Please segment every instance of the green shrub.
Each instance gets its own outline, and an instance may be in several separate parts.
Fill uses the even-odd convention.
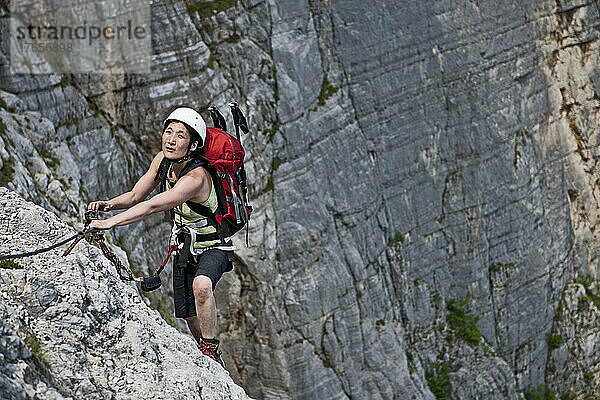
[[[319,96],[318,104],[321,106],[325,104],[326,100],[329,98],[339,90],[335,87],[329,83],[326,76],[324,76],[322,84],[322,87]]]
[[[76,83],[73,75],[71,74],[67,74],[62,76],[60,84],[63,89],[67,87],[68,86],[75,86]]]
[[[268,180],[267,184],[264,189],[265,192],[270,191],[272,191],[274,188],[272,173],[268,179]]]
[[[22,269],[23,267],[14,261],[10,260],[2,260],[4,261],[0,261],[0,268],[3,269]]]
[[[202,18],[207,18],[212,16],[222,11],[224,11],[236,5],[238,0],[196,0],[188,3],[187,7],[189,14],[197,13]]]
[[[577,311],[580,312],[581,312],[587,309],[588,308],[589,300],[588,296],[586,295],[581,295],[578,301]]]
[[[526,400],[558,400],[555,393],[553,389],[547,386],[540,386],[525,393]]]
[[[444,362],[442,363],[432,363],[431,368],[425,372],[425,377],[429,387],[431,391],[437,400],[446,400],[448,397],[449,387],[449,380],[448,376],[449,368],[449,362]]]
[[[569,391],[563,393],[561,396],[561,400],[575,400],[577,396],[576,395],[575,393],[570,390],[567,390]]]
[[[550,350],[553,350],[559,347],[563,342],[563,341],[562,337],[558,334],[548,333],[546,336],[547,342]]]
[[[555,314],[555,320],[559,321],[560,319],[561,321],[564,315],[564,308],[562,303],[563,302],[559,303]]]
[[[598,294],[591,292],[591,289],[588,293],[588,299],[598,308],[600,308],[600,297]]]
[[[276,133],[279,129],[280,128],[279,124],[275,123],[270,129],[266,131],[269,137],[269,141],[272,141]]]
[[[56,157],[50,152],[46,150],[40,148],[39,153],[42,157],[49,168],[53,168],[58,165],[60,164],[60,160]]]
[[[471,345],[475,345],[478,344],[482,336],[478,328],[477,324],[479,317],[467,314],[469,311],[468,302],[471,296],[469,293],[468,295],[458,300],[451,299],[446,302],[447,309],[448,311],[447,320],[451,328],[456,332],[457,336],[461,338]]]
[[[585,289],[586,295],[580,297],[578,304],[577,312],[580,312],[588,308],[589,303],[593,303],[597,308],[600,308],[600,296],[591,289],[591,285],[595,280],[593,276],[589,274],[584,275],[579,277],[574,282],[581,284]]]
[[[272,171],[274,171],[278,169],[281,164],[281,160],[279,158],[275,157],[272,160]]]
[[[506,270],[512,268],[514,268],[514,263],[504,263],[494,262],[496,263],[492,263],[489,268],[490,273],[494,273],[498,272],[502,269]]]
[[[96,117],[100,114],[101,111],[100,108],[96,102],[96,100],[94,99],[92,99],[89,105],[90,110],[93,112],[93,116]]]
[[[403,234],[401,232],[397,232],[394,237],[389,239],[388,242],[388,246],[392,246],[397,243],[403,243],[405,239]]]
[[[31,333],[27,333],[24,339],[24,342],[30,350],[35,357],[36,354],[40,354],[41,350],[41,343],[37,337],[33,334]]]
[[[29,332],[25,334],[23,341],[30,350],[32,355],[32,358],[36,365],[42,369],[48,371],[49,369],[49,364],[46,359],[43,353],[42,348],[41,342],[34,333]]]
[[[586,290],[589,289],[594,280],[593,276],[590,274],[586,274],[577,278],[575,282],[583,285],[586,289]]]

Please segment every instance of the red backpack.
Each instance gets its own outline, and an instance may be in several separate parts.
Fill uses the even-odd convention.
[[[222,242],[246,226],[252,212],[252,207],[248,205],[246,179],[243,163],[245,152],[239,140],[221,129],[207,126],[204,147],[204,153],[202,157],[189,160],[179,177],[198,167],[202,166],[210,173],[216,192],[218,200],[218,209],[213,213],[210,209],[195,202],[187,201],[186,204],[195,212],[208,218],[209,222],[216,228],[217,237],[205,237],[201,240],[221,240]],[[165,190],[168,171],[171,163],[168,159],[164,158],[159,166],[159,173],[161,181],[161,191]],[[171,209],[171,218],[174,219],[174,211]],[[246,243],[248,238],[246,233]]]
[[[207,127],[207,134],[204,149],[204,157],[208,162],[211,168],[208,169],[215,184],[219,205],[218,212],[214,216],[217,223],[225,233],[225,237],[230,236],[245,226],[252,212],[252,207],[248,205],[243,164],[245,153],[240,141],[219,128]]]

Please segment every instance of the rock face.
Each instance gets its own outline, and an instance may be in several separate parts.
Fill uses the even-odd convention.
[[[149,75],[8,75],[2,66],[0,124],[1,183],[75,224],[84,202],[119,194],[132,186],[158,148],[160,121],[172,106],[185,103],[204,111],[211,103],[221,107],[234,97],[247,112],[253,132],[242,140],[247,150],[252,202],[257,210],[250,225],[250,245],[247,249],[240,234],[237,268],[218,285],[219,330],[232,376],[254,397],[269,399],[346,399],[518,398],[542,385],[557,393],[583,397],[598,394],[598,362],[592,342],[597,330],[595,314],[557,320],[559,310],[573,310],[577,279],[590,276],[592,288],[598,276],[598,239],[594,229],[598,218],[598,126],[600,103],[598,33],[600,22],[598,1],[474,2],[409,3],[386,0],[370,1],[216,1],[214,13],[193,1],[152,4],[154,63]],[[117,230],[114,235],[134,265],[155,265],[161,258],[160,244],[168,233],[168,226],[158,215],[141,224]],[[169,320],[171,305],[154,296],[151,303]],[[63,396],[54,382],[37,378]],[[16,341],[14,354],[26,352]],[[168,287],[161,296],[170,299]]]
[[[61,256],[64,248],[18,260],[21,269],[0,269],[0,389],[3,398],[28,399],[38,398],[59,399],[132,399],[149,398],[172,399],[247,399],[244,391],[232,381],[223,368],[200,353],[193,340],[168,325],[155,310],[148,308],[135,287],[122,282],[116,277],[114,269],[98,249],[82,241],[67,258]],[[33,245],[47,246],[53,243],[53,239],[73,235],[73,230],[55,216],[4,188],[0,188],[0,239],[2,253],[28,251]]]
[[[571,394],[572,398],[592,398],[600,395],[598,379],[598,339],[600,339],[600,326],[599,322],[600,314],[600,301],[597,284],[593,282],[591,275],[585,275],[577,280],[569,282],[565,288],[554,322],[552,330],[548,335],[549,351],[546,372],[546,379],[559,387],[568,388],[566,392]]]

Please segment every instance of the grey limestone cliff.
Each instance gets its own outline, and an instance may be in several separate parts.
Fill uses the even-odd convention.
[[[206,108],[236,98],[249,117],[252,133],[243,137],[255,211],[249,230],[249,248],[239,235],[236,268],[218,285],[219,330],[231,376],[254,397],[269,399],[493,399],[520,399],[540,386],[563,396],[597,396],[599,367],[593,342],[597,334],[595,294],[599,243],[595,230],[598,214],[598,112],[600,108],[599,41],[599,2],[590,0],[433,2],[241,0],[213,2],[214,11],[193,0],[152,2],[154,64],[149,75],[8,75],[5,67],[0,77],[2,184],[75,224],[86,201],[116,195],[130,188],[158,149],[160,121],[171,107],[183,103],[195,106],[206,116]],[[137,269],[159,263],[169,225],[159,215],[143,223],[112,232]],[[169,321],[168,287],[150,301]],[[587,305],[578,306],[578,296],[587,296]]]

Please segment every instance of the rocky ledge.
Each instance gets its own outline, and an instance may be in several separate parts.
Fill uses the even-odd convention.
[[[248,399],[244,390],[235,384],[225,370],[197,350],[193,339],[168,325],[155,310],[150,308],[135,286],[118,280],[114,269],[97,248],[82,240],[66,258],[62,256],[65,246],[39,255],[2,263],[0,270],[0,392],[3,398],[20,399],[204,399]],[[17,253],[48,246],[75,233],[73,229],[50,212],[24,200],[15,193],[0,186],[0,254]]]

